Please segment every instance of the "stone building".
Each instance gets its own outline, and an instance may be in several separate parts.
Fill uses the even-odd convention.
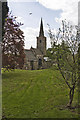
[[[35,70],[45,68],[44,64],[45,65],[44,55],[45,57],[46,53],[46,37],[44,35],[43,24],[42,19],[41,17],[41,21],[40,28],[39,37],[37,37],[37,48],[35,48],[31,47],[28,51],[28,49],[25,49],[25,56],[26,54],[25,61],[25,66],[23,66],[27,69],[31,70]]]

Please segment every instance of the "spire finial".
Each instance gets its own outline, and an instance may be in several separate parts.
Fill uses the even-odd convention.
[[[41,20],[40,29],[39,36],[44,36],[43,25],[42,18],[41,16]]]

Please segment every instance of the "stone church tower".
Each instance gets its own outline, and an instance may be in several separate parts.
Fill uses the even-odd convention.
[[[37,49],[38,49],[43,53],[41,54],[46,55],[46,37],[44,35],[43,24],[42,19],[41,17],[41,21],[40,28],[39,37],[37,37]]]

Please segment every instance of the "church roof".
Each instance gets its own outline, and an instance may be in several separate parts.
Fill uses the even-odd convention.
[[[29,50],[25,49],[26,59],[30,61],[36,61],[37,59],[31,50]]]
[[[41,21],[40,28],[39,37],[42,36],[44,36],[43,25],[42,19],[41,17]]]
[[[39,55],[42,55],[43,56],[42,52],[38,49],[30,47],[32,48],[30,49],[25,49],[26,59],[29,61],[37,61],[37,57],[35,56]]]
[[[34,49],[34,50],[37,56],[38,55],[43,55],[41,51],[38,49]]]
[[[30,47],[32,48],[31,49],[34,53],[36,55],[43,55],[41,51],[39,49],[35,48]]]

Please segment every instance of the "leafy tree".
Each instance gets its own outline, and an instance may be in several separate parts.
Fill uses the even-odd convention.
[[[57,65],[58,65],[59,70],[62,75],[62,76],[64,79],[69,89],[69,102],[67,106],[71,108],[74,95],[74,91],[76,86],[77,86],[78,80],[78,74],[77,76],[78,70],[78,56],[77,58],[78,54],[77,56],[78,46],[78,41],[76,37],[76,30],[74,26],[70,25],[70,23],[65,20],[63,22],[62,20],[62,25],[56,33],[55,35],[51,30],[49,26],[49,34],[51,41],[51,45],[53,49],[54,50],[55,48],[55,51],[53,51],[53,53],[55,52]]]
[[[48,48],[46,55],[47,54],[46,56],[50,58],[51,60],[55,61],[55,50],[56,52],[55,48]]]
[[[11,13],[6,19],[5,25],[4,27],[5,33],[3,38],[2,47],[2,56],[3,60],[2,63],[2,67],[8,69],[6,70],[18,68],[22,69],[24,65],[24,60],[25,56],[24,51],[24,38],[23,31],[20,30],[20,26],[23,25],[23,24],[16,22],[16,17],[12,16],[11,17]]]
[[[80,110],[80,44],[79,42],[78,54],[78,102],[79,112]],[[79,37],[78,39],[80,39]]]

